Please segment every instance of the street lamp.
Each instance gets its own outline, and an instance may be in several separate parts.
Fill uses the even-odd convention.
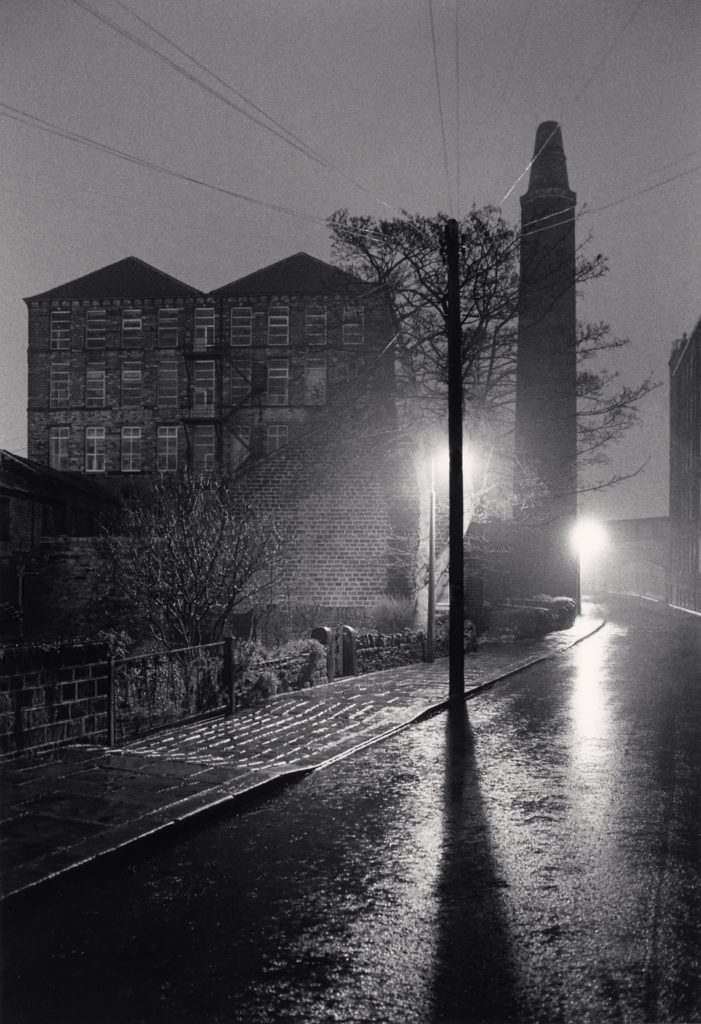
[[[435,514],[436,510],[435,491],[435,458],[431,458],[431,485],[429,503],[429,541],[428,564],[428,591],[427,646],[426,658],[429,663],[434,661],[435,598]]]
[[[577,556],[577,613],[581,614],[581,602],[582,592],[581,577],[582,565],[605,546],[607,537],[606,532],[599,522],[590,518],[578,518],[577,522],[571,533],[571,541]]]

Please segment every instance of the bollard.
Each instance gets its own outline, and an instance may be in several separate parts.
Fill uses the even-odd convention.
[[[327,651],[327,681],[332,682],[335,674],[334,670],[333,645],[332,630],[328,627],[315,627],[311,632],[311,638],[316,640],[326,647]]]

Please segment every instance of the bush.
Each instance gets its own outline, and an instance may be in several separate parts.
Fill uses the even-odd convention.
[[[524,599],[517,603],[529,607],[542,607],[550,611],[555,617],[556,622],[555,629],[567,629],[573,624],[576,617],[576,602],[568,596],[558,596],[554,597],[546,594],[539,594],[530,598]]]
[[[537,606],[518,605],[491,609],[488,615],[488,632],[499,634],[501,638],[515,640],[542,636],[558,628],[558,620],[555,612],[548,608]]]
[[[306,688],[314,684],[316,675],[322,670],[325,678],[326,648],[316,640],[310,638],[302,640],[294,640],[270,651],[261,645],[249,642],[237,643],[235,662],[241,701],[244,705],[258,704],[279,693]]]
[[[264,703],[268,699],[277,694],[280,684],[279,676],[271,669],[266,669],[258,674],[251,672],[245,674],[242,681],[242,702],[248,706]]]
[[[384,634],[391,634],[414,629],[416,614],[416,603],[413,598],[390,595],[385,595],[376,601],[369,611],[369,616],[373,628]]]

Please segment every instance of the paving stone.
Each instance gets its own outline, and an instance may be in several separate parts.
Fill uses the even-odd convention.
[[[429,664],[412,665],[279,695],[263,707],[240,709],[235,715],[175,728],[124,744],[117,750],[83,746],[63,747],[46,756],[22,757],[0,766],[2,785],[2,822],[0,895],[4,897],[84,862],[194,817],[208,808],[227,805],[232,798],[276,778],[313,769],[405,724],[430,707],[447,700],[448,665],[445,659]],[[595,609],[579,620],[575,629],[518,647],[488,646],[465,659],[466,690],[565,649],[600,625]]]

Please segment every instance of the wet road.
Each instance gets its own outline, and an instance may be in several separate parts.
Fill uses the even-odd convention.
[[[64,881],[37,903],[19,905],[4,923],[3,1022],[93,1024],[139,1022],[407,1022],[649,1022],[701,1020],[701,619],[632,601],[607,607],[608,626],[563,656],[533,667],[459,709],[438,716],[311,777],[263,804],[201,829],[175,847],[162,847],[128,867]]]

